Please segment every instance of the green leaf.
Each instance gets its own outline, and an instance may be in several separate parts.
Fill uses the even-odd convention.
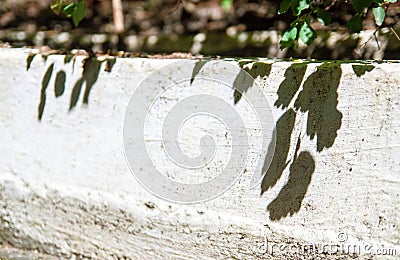
[[[320,23],[326,26],[327,25],[331,22],[332,18],[331,14],[329,13],[325,10],[318,8],[317,11],[317,18]]]
[[[64,14],[68,17],[71,17],[73,13],[76,8],[77,3],[72,3],[67,5],[63,8],[62,13]]]
[[[316,37],[316,34],[314,30],[310,27],[308,23],[304,22],[300,29],[299,36],[299,37],[302,42],[307,45],[310,45]]]
[[[295,40],[297,36],[297,27],[294,27],[290,29],[285,32],[282,38],[282,40]]]
[[[299,16],[303,10],[304,10],[310,7],[309,0],[298,0],[294,1],[296,3],[296,5],[292,5],[292,8],[294,15]]]
[[[297,27],[295,27],[288,29],[283,35],[281,40],[280,41],[280,48],[283,49],[292,46],[293,42],[297,39],[297,34],[298,30]]]
[[[221,7],[226,10],[229,10],[232,6],[233,0],[222,0],[221,3]]]
[[[378,7],[372,9],[375,19],[376,24],[379,26],[381,26],[384,20],[385,16],[385,11],[383,7],[382,6],[378,6]]]
[[[386,0],[383,2],[391,3],[395,3],[399,0]]]
[[[370,6],[372,2],[372,0],[353,0],[352,3],[352,4],[354,8],[357,12],[358,13],[359,13],[363,12],[365,8]]]
[[[62,11],[63,5],[63,0],[55,0],[50,6],[50,8],[55,14],[60,15],[58,14]]]
[[[72,15],[72,18],[75,26],[78,26],[79,22],[83,19],[85,18],[86,10],[84,0],[82,0],[78,2],[74,11]]]
[[[278,10],[278,14],[281,14],[286,13],[293,3],[293,1],[291,0],[283,0],[280,5],[280,9]]]
[[[361,14],[356,14],[347,22],[346,26],[352,30],[352,32],[357,33],[359,33],[362,29],[362,19]]]

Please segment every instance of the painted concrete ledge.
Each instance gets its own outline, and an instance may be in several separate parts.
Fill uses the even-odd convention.
[[[346,259],[351,257],[393,259],[400,256],[400,63],[312,63],[259,60],[255,63],[240,62],[259,83],[271,104],[276,123],[275,130],[277,137],[275,154],[260,186],[255,189],[248,189],[249,176],[244,174],[230,190],[213,200],[193,205],[182,205],[166,202],[148,193],[135,179],[129,170],[122,147],[122,133],[124,113],[132,94],[142,80],[157,69],[176,60],[143,59],[122,59],[87,63],[85,73],[82,68],[83,56],[72,58],[59,55],[29,57],[27,49],[0,49],[0,242],[18,248],[37,251],[55,258],[89,258],[100,259],[123,258],[167,258],[180,259],[205,258],[264,258],[293,259],[297,258]],[[316,249],[325,250],[325,254],[316,254]],[[193,68],[199,61],[193,60]]]

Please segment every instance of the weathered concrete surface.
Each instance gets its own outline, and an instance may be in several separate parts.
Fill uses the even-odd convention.
[[[243,175],[233,188],[214,200],[194,205],[179,205],[165,202],[148,193],[132,176],[125,160],[122,145],[122,128],[125,109],[134,90],[143,79],[156,69],[175,60],[118,59],[109,73],[105,71],[106,63],[91,63],[91,70],[83,79],[94,84],[85,94],[85,84],[79,90],[76,83],[82,76],[82,57],[70,60],[62,56],[34,57],[27,70],[28,50],[0,49],[0,237],[2,242],[21,248],[35,250],[59,257],[108,258],[259,258],[314,258],[318,256],[304,252],[306,245],[328,245],[359,246],[361,258],[369,257],[387,259],[397,257],[378,254],[400,254],[400,142],[400,63],[353,64],[349,63],[335,64],[266,61],[258,63],[263,70],[249,69],[250,74],[266,76],[260,82],[273,109],[276,120],[277,146],[274,159],[260,187],[252,190],[248,188],[249,176]],[[348,254],[333,247],[333,254],[317,254],[322,258],[350,258]]]
[[[38,250],[26,250],[18,248],[13,247],[9,245],[5,244],[0,247],[0,259],[5,259],[22,260],[43,259],[57,259],[55,256],[47,255],[38,252]]]

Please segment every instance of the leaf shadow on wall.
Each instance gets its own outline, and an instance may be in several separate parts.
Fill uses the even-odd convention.
[[[290,216],[299,211],[301,207],[301,205],[306,193],[315,169],[315,161],[310,153],[306,151],[302,151],[297,157],[295,157],[290,167],[290,173],[289,178],[287,182],[283,187],[276,198],[268,205],[267,209],[270,213],[270,220],[278,220],[290,214]]]
[[[284,74],[285,78],[279,87],[278,92],[278,98],[274,105],[277,107],[287,108],[292,100],[299,89],[303,80],[307,67],[307,63],[300,63],[298,64],[294,63],[286,70]]]
[[[46,91],[52,75],[54,67],[54,63],[52,63],[48,68],[45,73],[42,79],[42,85],[40,95],[40,101],[38,107],[38,120],[41,120],[43,115],[46,102]]]
[[[303,112],[308,111],[307,130],[307,134],[312,140],[316,135],[317,139],[317,151],[321,152],[324,148],[328,148],[332,146],[337,136],[337,132],[341,126],[342,113],[337,109],[338,101],[338,97],[337,90],[340,82],[341,72],[340,64],[334,64],[324,63],[318,67],[316,72],[312,73],[304,82],[303,89],[300,93],[295,103],[295,108]]]
[[[83,60],[83,70],[81,78],[76,81],[72,90],[70,101],[69,110],[72,110],[76,105],[79,99],[84,82],[86,86],[83,97],[83,103],[88,105],[90,93],[99,76],[101,65],[104,61],[104,60],[100,61],[94,57],[88,57]],[[40,95],[40,101],[38,107],[38,120],[41,121],[45,110],[47,94],[46,94],[54,69],[54,62],[47,69],[42,79],[42,85]],[[67,73],[63,70],[57,72],[54,84],[54,94],[57,99],[65,93]],[[116,61],[115,57],[106,59],[105,71],[110,72]],[[29,54],[26,63],[26,69],[29,70],[32,62],[36,54]],[[72,59],[74,63],[72,66],[74,67],[75,60],[73,55],[65,55],[64,64],[70,63]],[[46,62],[48,56],[42,56],[43,61]]]
[[[204,60],[200,60],[196,62],[194,67],[192,73],[190,81],[190,84],[192,84],[197,75],[198,75],[203,67],[208,61]]]
[[[238,74],[233,83],[234,93],[234,104],[237,104],[240,100],[242,98],[242,94],[246,92],[253,84],[254,79],[250,83],[249,80],[248,74],[249,74],[253,77],[251,78],[255,79],[259,76],[262,78],[268,77],[270,73],[272,65],[268,63],[260,62],[255,62],[252,64],[251,68],[245,67],[243,66],[249,63],[254,61],[247,61],[245,62],[239,63],[240,67],[244,70],[240,70],[239,74]]]
[[[268,165],[267,162],[271,161],[266,159],[262,171],[267,173],[264,176],[262,183],[262,193],[263,193],[275,185],[280,178],[284,170],[288,164],[287,159],[290,149],[291,135],[294,128],[296,114],[293,109],[289,109],[281,116],[277,122],[274,130],[274,134],[276,138],[275,146],[272,144],[269,146],[267,154],[273,154],[272,162]]]
[[[315,170],[315,161],[309,151],[302,151],[298,154],[301,147],[301,134],[297,140],[296,150],[293,158],[288,158],[292,142],[291,140],[295,126],[296,114],[308,112],[307,117],[307,135],[312,139],[317,137],[317,152],[321,152],[324,148],[328,148],[332,146],[337,136],[337,132],[341,126],[342,113],[337,110],[338,98],[337,90],[340,82],[341,72],[340,64],[330,63],[326,62],[321,65],[304,81],[303,88],[294,103],[296,111],[289,107],[300,88],[306,71],[307,63],[297,64],[292,64],[285,72],[285,79],[280,85],[278,91],[278,99],[275,103],[275,107],[281,107],[287,109],[277,122],[274,130],[276,135],[275,151],[268,150],[265,162],[267,162],[271,152],[274,152],[271,164],[264,166],[263,171],[265,173],[261,185],[261,194],[263,194],[275,185],[282,176],[285,169],[289,166],[289,175],[288,180],[277,196],[267,207],[270,220],[279,220],[289,215],[291,216],[300,210],[302,202],[305,196]]]
[[[263,79],[269,76],[270,72],[271,72],[272,64],[253,60],[245,60],[237,62],[241,69],[234,79],[233,85],[234,93],[233,91],[234,102],[235,106],[241,99],[244,92],[245,94],[253,85],[258,76]],[[209,60],[200,60],[195,63],[192,73],[190,83],[192,84],[194,80],[200,72],[201,70],[208,61]],[[251,66],[244,66],[251,63]],[[249,74],[251,77],[250,79]]]
[[[75,84],[72,91],[71,96],[69,110],[73,109],[76,105],[79,99],[83,84],[85,83],[86,87],[84,92],[83,101],[84,104],[88,104],[89,96],[93,86],[96,82],[98,78],[102,61],[100,61],[95,58],[91,58],[89,57],[83,61],[83,73],[81,77]]]

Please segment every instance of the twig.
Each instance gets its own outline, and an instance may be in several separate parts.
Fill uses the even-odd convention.
[[[337,0],[335,0],[331,1],[331,2],[328,6],[323,9],[327,11],[330,9],[330,8],[336,4]]]
[[[368,40],[363,43],[360,47],[363,49],[366,48],[367,43],[368,43],[374,36],[376,40],[378,45],[378,49],[380,49],[379,43],[376,36],[376,32],[379,30],[377,28],[369,38]]]
[[[378,50],[380,50],[380,47],[378,39],[376,35],[377,31],[379,30],[377,29],[376,29],[373,34],[374,37],[378,47]]]
[[[394,34],[398,41],[400,41],[400,37],[393,28],[391,25],[390,27],[389,27],[392,33],[393,34]]]

